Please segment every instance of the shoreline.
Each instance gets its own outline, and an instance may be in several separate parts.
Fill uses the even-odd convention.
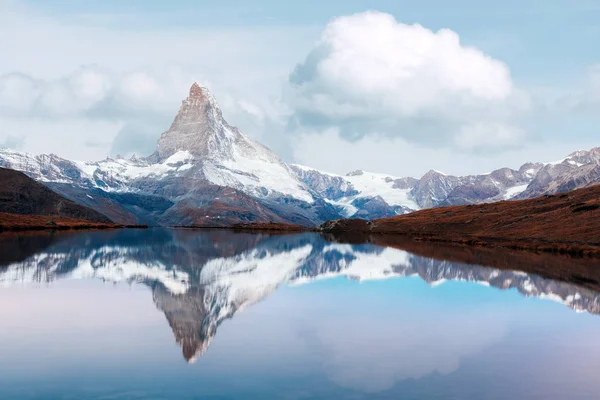
[[[211,225],[167,226],[162,228],[197,230],[223,229],[239,232],[282,234],[313,232],[326,235],[353,237],[362,242],[375,241],[393,246],[395,241],[412,240],[419,242],[449,244],[460,246],[496,248],[544,253],[592,257],[600,257],[600,184],[586,188],[564,193],[532,199],[426,209],[403,215],[369,221],[360,219],[342,219],[329,221],[314,227],[271,222],[251,223],[240,223],[224,226]],[[147,229],[148,225],[111,224],[51,216],[37,216],[0,213],[0,231],[88,230],[99,229]]]
[[[473,205],[453,206],[428,209],[398,216],[370,221],[351,219],[345,219],[327,222],[319,227],[319,231],[334,233],[347,233],[379,235],[397,235],[409,237],[419,241],[435,243],[451,243],[459,245],[485,247],[500,247],[510,249],[596,257],[600,256],[600,184],[591,187],[534,199],[505,201]]]
[[[445,234],[405,232],[380,232],[376,230],[325,230],[318,227],[290,226],[286,225],[278,226],[245,225],[222,226],[162,226],[134,225],[79,223],[78,224],[36,225],[0,225],[0,234],[6,233],[35,232],[103,230],[132,229],[149,229],[154,228],[196,230],[226,230],[237,232],[282,234],[292,234],[310,232],[333,238],[344,237],[344,242],[355,243],[371,243],[384,246],[393,247],[396,241],[402,242],[408,240],[421,243],[438,244],[469,248],[505,249],[509,250],[595,258],[600,258],[600,245],[579,242],[551,241],[540,239],[517,239],[510,240],[500,237],[491,237],[467,235],[458,235],[454,237]]]
[[[147,229],[148,225],[126,224],[120,224],[100,222],[95,222],[79,219],[56,216],[15,214],[5,213],[0,213],[0,233],[7,232],[24,232],[47,231],[89,230],[124,229]]]
[[[121,229],[148,229],[148,226],[142,225],[108,225],[80,224],[82,225],[70,226],[65,225],[53,226],[41,226],[36,225],[30,226],[0,226],[0,234],[5,233],[23,232],[66,231],[104,230]]]
[[[401,241],[410,240],[421,243],[442,244],[460,247],[471,247],[495,249],[501,248],[509,250],[596,258],[600,258],[600,245],[577,242],[551,241],[539,239],[529,239],[509,240],[505,238],[463,235],[454,237],[442,234],[428,233],[396,232],[382,232],[366,230],[323,230],[318,227],[290,226],[267,226],[269,227],[247,225],[223,226],[163,226],[104,224],[83,223],[72,225],[67,224],[47,225],[0,225],[0,233],[59,231],[82,231],[128,229],[149,229],[154,228],[196,230],[226,230],[237,232],[282,234],[291,234],[309,232],[320,234],[324,236],[342,237],[349,238],[345,241],[352,243],[371,243],[386,246],[393,247],[397,240]]]

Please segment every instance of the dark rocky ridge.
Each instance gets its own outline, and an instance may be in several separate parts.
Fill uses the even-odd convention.
[[[20,172],[4,168],[0,168],[0,212],[4,213],[24,215],[29,215],[50,216],[76,219],[100,223],[111,223],[112,221],[106,216],[94,210],[78,204],[61,196],[42,184],[37,182]]]

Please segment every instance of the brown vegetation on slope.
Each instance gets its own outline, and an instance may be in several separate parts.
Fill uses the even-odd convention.
[[[526,200],[514,201],[505,201],[478,205],[458,206],[429,209],[400,216],[372,221],[341,220],[328,222],[322,226],[322,230],[334,232],[365,232],[381,234],[402,234],[422,240],[459,243],[471,245],[499,246],[517,249],[600,255],[600,186],[595,186],[566,193]]]
[[[42,230],[48,229],[53,230],[84,229],[109,229],[123,227],[124,226],[111,223],[95,222],[72,218],[58,217],[39,215],[28,215],[5,213],[0,213],[0,231]]]
[[[374,221],[371,232],[376,233],[401,233],[426,239],[479,244],[483,242],[492,243],[514,248],[532,248],[540,250],[547,250],[583,252],[594,249],[600,252],[600,185],[567,193],[527,200],[515,201],[505,201],[487,204],[451,207],[425,210],[401,216]]]

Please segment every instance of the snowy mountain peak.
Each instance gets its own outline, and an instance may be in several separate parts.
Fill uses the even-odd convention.
[[[203,88],[196,82],[194,82],[191,87],[189,97],[193,97],[202,96],[203,94]]]
[[[218,104],[215,98],[208,88],[204,87],[201,87],[198,83],[194,82],[190,89],[189,95],[186,100],[182,101],[182,105],[191,102],[197,105],[202,105],[206,107],[210,107],[216,110],[220,113],[220,109]]]
[[[314,199],[308,188],[302,184],[288,166],[271,151],[243,134],[238,128],[229,125],[224,118],[216,100],[209,90],[195,83],[191,86],[189,95],[184,101],[169,130],[162,134],[158,142],[157,149],[158,162],[163,163],[171,157],[184,153],[190,156],[192,166],[186,173],[191,174],[215,185],[234,188],[259,198],[277,198],[283,196],[289,196],[302,201],[312,203]]]
[[[568,156],[565,160],[579,164],[590,164],[588,163],[600,164],[600,147],[597,147],[590,150],[579,150],[572,153]]]
[[[223,118],[221,110],[215,98],[209,90],[194,83],[190,89],[189,96],[183,101],[178,113],[168,131],[162,134],[158,142],[157,151],[160,159],[165,159],[180,151],[188,151],[197,156],[206,157],[215,153],[226,156],[227,149],[237,132],[229,126]]]

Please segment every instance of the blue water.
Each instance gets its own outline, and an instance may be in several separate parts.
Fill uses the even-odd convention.
[[[433,259],[374,245],[331,244],[316,234],[274,236],[212,231],[149,230],[77,233],[9,238],[0,244],[0,399],[595,399],[600,398],[600,340],[600,294],[591,290],[522,273]]]

